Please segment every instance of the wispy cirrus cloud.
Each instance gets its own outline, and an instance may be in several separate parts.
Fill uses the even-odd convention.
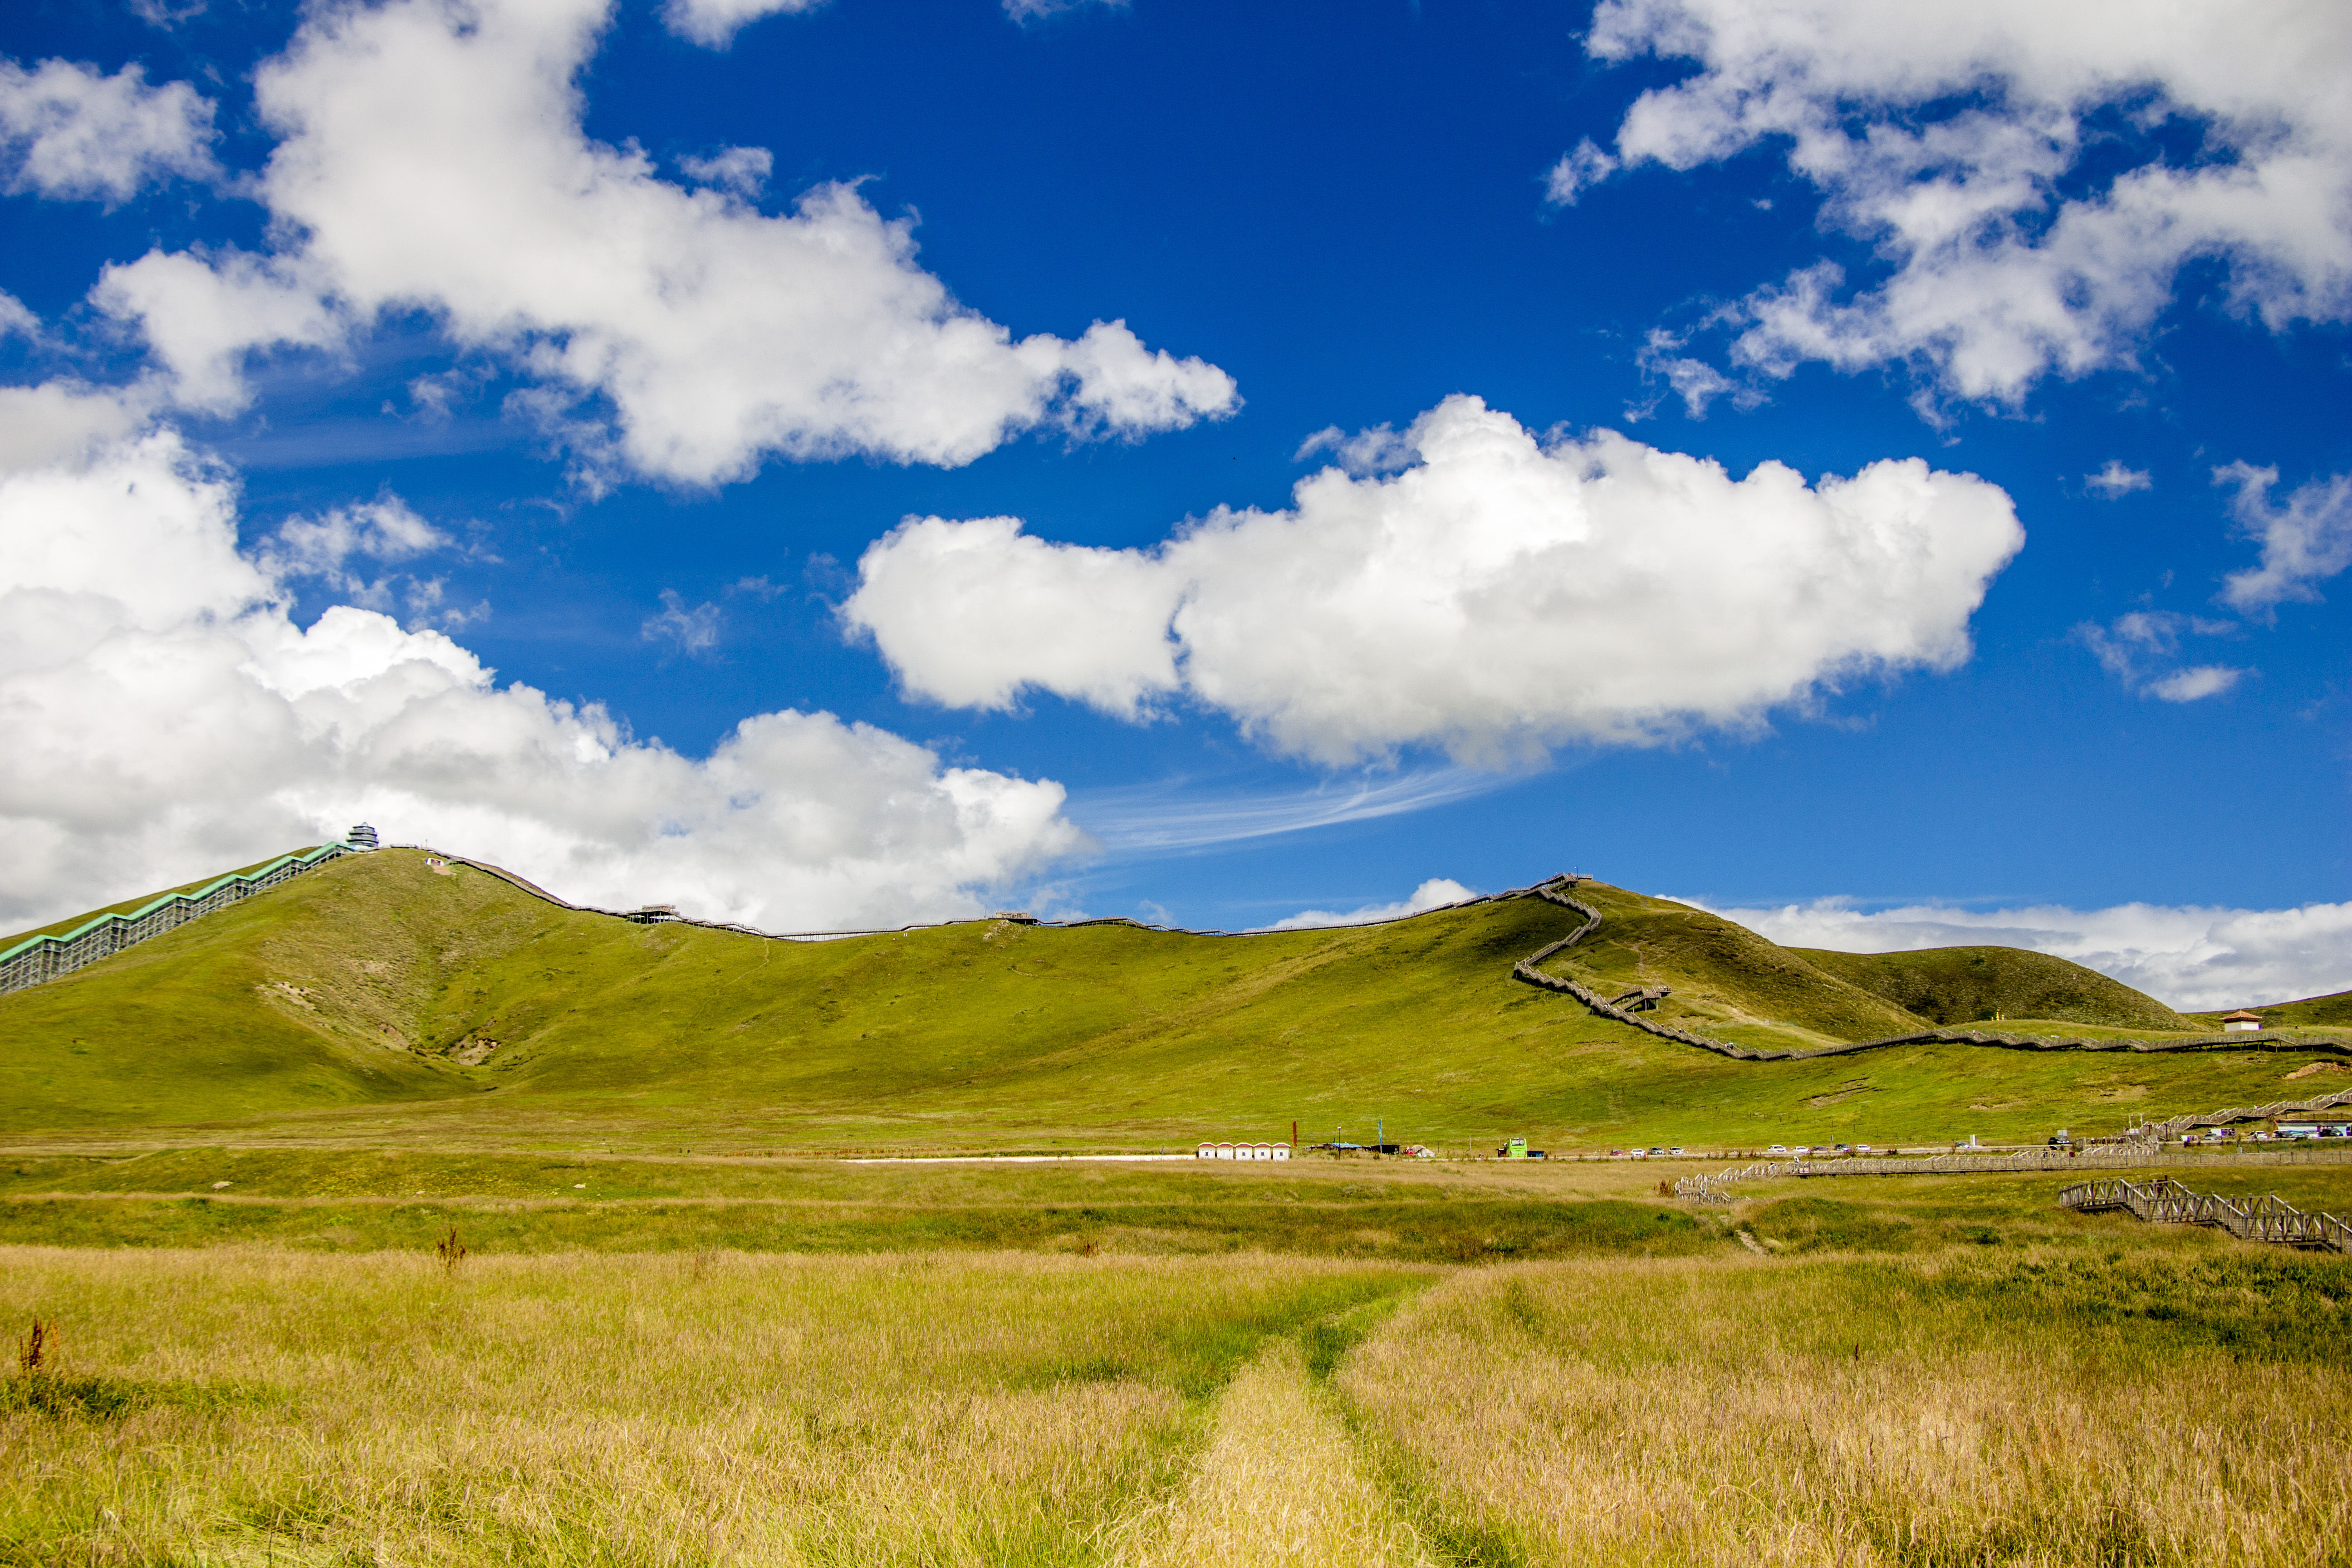
[[[2185,637],[2224,637],[2239,629],[2233,623],[2164,611],[2134,611],[2104,625],[2084,622],[2074,628],[2074,637],[2091,650],[2103,668],[2136,693],[2172,702],[2189,702],[2229,691],[2252,671],[2246,668],[2215,663],[2184,665],[2179,658]]]
[[[1508,775],[1465,768],[1441,768],[1387,777],[1349,779],[1296,790],[1227,789],[1190,778],[1172,778],[1152,784],[1076,793],[1068,812],[1113,857],[1134,858],[1184,852],[1426,810],[1486,794],[1514,782]]]
[[[1024,26],[1043,21],[1057,16],[1094,6],[1113,10],[1126,10],[1130,0],[1002,0],[1003,10],[1011,20]]]
[[[2222,602],[2250,616],[2270,620],[2280,604],[2290,601],[2320,602],[2317,584],[2352,568],[2352,473],[2315,479],[2295,489],[2282,504],[2271,501],[2269,493],[2280,477],[2275,467],[2261,468],[2241,461],[2215,469],[2214,481],[2235,489],[2230,510],[2242,531],[2262,547],[2260,566],[2230,575],[2220,596]]]
[[[2132,493],[2150,489],[2154,483],[2149,472],[2131,468],[2119,459],[2110,459],[2100,470],[2084,477],[2083,484],[2086,491],[2107,500],[2115,500]]]
[[[667,643],[681,653],[693,657],[706,656],[718,646],[724,614],[717,604],[706,602],[689,609],[677,590],[665,587],[658,596],[663,608],[642,623],[639,634],[643,641]]]

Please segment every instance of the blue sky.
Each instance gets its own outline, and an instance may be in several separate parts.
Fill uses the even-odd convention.
[[[20,920],[69,911],[373,817],[390,837],[495,858],[585,901],[663,901],[777,930],[952,916],[1004,903],[1230,927],[1517,885],[1566,868],[1731,910],[1789,940],[1916,946],[1983,923],[2201,1006],[2352,986],[2345,568],[2352,563],[2352,21],[2294,5],[2189,5],[2155,30],[2132,7],[1801,0],[1266,8],[1213,5],[525,0],[310,6],[42,2],[0,21],[6,336],[0,565],[0,820]]]

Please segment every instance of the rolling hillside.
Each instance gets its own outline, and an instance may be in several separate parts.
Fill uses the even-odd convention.
[[[2352,992],[2345,992],[2272,1005],[2248,1004],[2262,1014],[2269,1026],[2286,1028],[2324,1028],[2341,1029],[2352,1026]],[[2200,1027],[2217,1026],[2226,1013],[2236,1008],[2192,1015]]]
[[[2095,971],[2052,955],[2005,947],[1966,947],[1870,954],[1805,949],[1791,950],[1810,963],[1934,1023],[1955,1026],[2021,1017],[2140,1030],[2181,1030],[2199,1026],[2150,997]]]
[[[1575,927],[1573,914],[1537,898],[1489,901],[1375,928],[1218,939],[1114,924],[1064,929],[992,921],[824,942],[788,943],[681,924],[644,926],[549,904],[483,871],[390,850],[345,859],[58,981],[0,998],[0,1114],[7,1130],[121,1137],[169,1127],[175,1141],[215,1129],[223,1140],[724,1150],[1182,1146],[1204,1137],[1370,1136],[1469,1147],[1514,1132],[1568,1150],[1643,1141],[1754,1147],[1771,1142],[2026,1137],[2277,1097],[2301,1058],[2254,1051],[2166,1058],[2022,1052],[1925,1043],[1816,1061],[1740,1063],[1645,1034],[1510,978],[1512,963]],[[1801,1048],[1926,1028],[1924,1017],[1868,985],[1701,910],[1589,882],[1577,894],[1606,915],[1598,935],[1550,963],[1598,988],[1672,985],[1659,1016],[1751,1047]],[[1969,1005],[1929,978],[1922,1005]]]

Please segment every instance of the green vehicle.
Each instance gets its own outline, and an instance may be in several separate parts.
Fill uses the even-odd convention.
[[[1509,1138],[1506,1144],[1497,1149],[1497,1157],[1508,1159],[1544,1159],[1548,1156],[1545,1151],[1530,1151],[1524,1137]]]

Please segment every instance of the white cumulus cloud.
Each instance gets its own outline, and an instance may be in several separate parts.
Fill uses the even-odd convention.
[[[250,402],[251,393],[242,373],[244,358],[257,345],[326,348],[341,342],[349,325],[330,301],[282,261],[228,248],[175,253],[153,252],[128,266],[108,266],[90,297],[102,310],[140,323],[153,355],[170,369],[170,397],[183,408],[209,413],[232,412]]]
[[[1770,142],[1822,196],[1822,224],[1867,242],[1876,252],[1871,276],[1852,281],[1828,260],[1758,289],[1734,311],[1733,363],[1770,378],[1813,360],[1848,370],[1909,361],[1927,370],[1932,395],[2015,404],[2039,377],[2129,363],[2189,263],[2219,261],[2230,306],[2277,330],[2299,320],[2340,321],[2352,312],[2352,8],[2306,0],[2185,0],[2156,8],[2130,0],[1601,0],[1587,41],[1595,58],[1617,62],[1645,55],[1697,62],[1696,75],[1643,93],[1619,125],[1613,153],[1580,147],[1551,176],[1564,200],[1610,171],[1653,163],[1685,171]],[[2168,128],[2198,143],[2193,153],[2167,155],[2154,132]]]
[[[1010,708],[1025,687],[1037,687],[1132,718],[1149,699],[1177,688],[1177,650],[1167,633],[1184,585],[1154,556],[1139,552],[1087,549],[1052,543],[1025,534],[1017,518],[952,521],[934,517],[908,521],[866,551],[860,566],[860,587],[845,608],[850,624],[870,633],[909,688],[933,701],[963,708]]]
[[[1777,908],[1738,908],[1686,900],[1785,945],[1861,952],[1897,952],[1952,946],[2009,945],[2057,955],[2112,976],[2181,1011],[2205,1011],[2278,1003],[2352,989],[2352,903],[2315,904],[2273,910],[2129,904],[2092,910],[2047,906],[1987,910],[1924,904],[1864,912],[1848,900],[1833,899]]]
[[[1365,905],[1346,912],[1315,910],[1304,910],[1261,929],[1277,931],[1328,926],[1367,924],[1395,920],[1478,897],[1476,891],[1451,879],[1425,879],[1408,898],[1392,903]]]
[[[1984,480],[1894,459],[1813,484],[1772,461],[1737,479],[1711,461],[1655,450],[1611,432],[1545,441],[1473,396],[1453,396],[1399,437],[1411,465],[1391,474],[1328,468],[1298,484],[1291,510],[1218,510],[1150,551],[1098,549],[1036,541],[1011,519],[911,519],[867,550],[844,619],[873,640],[911,694],[959,707],[1004,707],[1033,687],[1129,717],[1178,692],[1229,714],[1276,750],[1335,766],[1412,746],[1441,746],[1459,759],[1489,763],[1560,742],[1643,743],[1704,725],[1750,727],[1773,707],[1806,703],[1837,682],[1909,668],[1950,669],[1969,653],[1969,619],[2023,537],[2006,493]]]
[[[37,385],[0,387],[0,471],[34,468],[70,458],[117,441],[135,431],[144,419],[136,399],[108,391],[54,381]]]
[[[611,906],[672,901],[691,913],[789,929],[880,924],[981,913],[991,892],[1083,846],[1055,784],[952,766],[904,738],[820,712],[777,711],[749,717],[701,760],[631,734],[599,705],[564,702],[518,682],[501,686],[472,654],[440,632],[407,630],[378,612],[338,605],[306,628],[289,620],[280,572],[295,555],[325,571],[354,553],[423,550],[436,531],[390,503],[344,510],[282,531],[260,560],[237,552],[232,480],[165,430],[63,454],[0,475],[0,917],[19,927],[236,865],[372,820],[394,837],[492,859],[571,898]]]
[[[210,151],[215,105],[183,81],[151,87],[136,62],[110,75],[63,59],[48,59],[29,70],[15,61],[0,58],[0,161],[8,191],[53,197],[126,202],[145,187],[174,176],[205,179],[216,171]]]
[[[910,222],[885,219],[847,183],[816,185],[785,216],[764,216],[728,190],[663,181],[642,151],[589,141],[576,79],[609,21],[611,0],[393,0],[381,5],[324,5],[256,79],[259,112],[282,139],[256,186],[284,239],[271,254],[161,252],[109,269],[93,294],[101,308],[139,323],[189,406],[220,410],[243,400],[242,361],[258,348],[339,343],[387,310],[423,309],[461,346],[502,355],[537,383],[523,399],[578,453],[590,478],[622,470],[700,486],[742,478],[771,454],[803,459],[857,454],[948,466],[967,463],[1029,427],[1132,437],[1231,411],[1234,384],[1216,367],[1146,348],[1122,321],[1097,322],[1074,341],[1042,333],[1022,339],[956,302],[941,281],[917,266]],[[740,188],[755,162],[739,148],[719,174]]]

